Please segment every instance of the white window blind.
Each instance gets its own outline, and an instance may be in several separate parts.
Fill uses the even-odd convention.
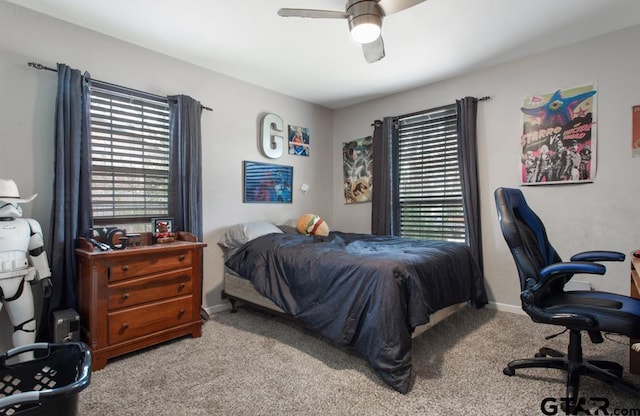
[[[91,88],[92,204],[95,224],[108,224],[147,223],[154,217],[163,217],[168,215],[169,158],[169,111],[167,99],[93,80]]]
[[[398,218],[399,234],[404,237],[465,242],[465,227],[460,174],[459,169],[456,125],[457,113],[455,104],[398,119]]]

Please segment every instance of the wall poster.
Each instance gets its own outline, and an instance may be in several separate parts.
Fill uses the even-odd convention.
[[[243,161],[244,177],[243,203],[292,203],[293,166],[288,166],[248,161]]]
[[[308,128],[290,125],[289,124],[288,131],[288,153],[292,155],[309,156],[310,138],[310,129]]]
[[[524,185],[592,182],[595,178],[596,168],[596,83],[568,89],[561,89],[549,93],[525,97],[522,109],[523,130],[521,138],[521,180]]]
[[[347,204],[371,201],[373,186],[373,147],[372,136],[357,139],[343,144],[343,164],[344,186],[344,202]]]
[[[632,157],[640,157],[640,105],[636,105],[632,107]]]

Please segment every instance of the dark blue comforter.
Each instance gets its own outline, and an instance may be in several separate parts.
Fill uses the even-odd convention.
[[[239,275],[250,279],[257,290],[306,326],[339,345],[351,347],[365,358],[368,362],[387,383],[399,392],[406,393],[410,387],[412,329],[429,321],[429,315],[440,309],[456,303],[470,301],[477,307],[483,306],[487,301],[482,275],[467,246],[463,244],[348,233],[332,232],[328,237],[308,236],[293,234],[270,234],[254,239],[243,246],[224,264]]]

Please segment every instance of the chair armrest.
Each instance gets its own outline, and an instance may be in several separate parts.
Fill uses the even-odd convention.
[[[602,275],[606,273],[606,267],[600,264],[587,261],[574,261],[572,262],[566,262],[556,263],[546,267],[540,271],[540,279],[537,283],[525,290],[521,294],[521,299],[523,303],[523,308],[528,314],[541,322],[552,323],[557,325],[572,326],[580,326],[586,328],[593,327],[597,321],[590,314],[580,313],[559,313],[546,310],[537,306],[540,297],[544,297],[547,288],[559,279],[563,280],[562,284],[574,274],[597,274]]]
[[[590,261],[573,261],[569,262],[563,262],[550,265],[542,269],[539,274],[542,276],[541,282],[553,276],[559,274],[565,275],[570,274],[588,273],[589,274],[598,274],[602,275],[606,273],[606,267],[598,263],[594,263]]]
[[[588,261],[592,262],[607,261],[625,261],[625,254],[623,253],[612,251],[587,251],[585,252],[578,253],[571,257],[570,261]]]
[[[526,291],[530,292],[530,296],[535,297],[537,292],[546,288],[557,280],[560,279],[566,279],[575,274],[595,274],[604,275],[606,272],[606,267],[600,264],[586,261],[575,261],[571,262],[562,262],[553,264],[543,268],[540,272],[540,280],[526,289]]]

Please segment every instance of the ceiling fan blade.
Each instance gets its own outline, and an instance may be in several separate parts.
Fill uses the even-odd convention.
[[[427,0],[379,0],[378,5],[383,11],[386,16],[406,9],[412,7]]]
[[[379,36],[378,39],[370,43],[362,44],[362,48],[363,52],[365,58],[368,63],[373,63],[378,61],[385,57],[384,44],[382,37],[383,36]]]
[[[350,16],[348,13],[336,11],[325,10],[303,9],[286,8],[282,8],[278,10],[278,15],[282,17],[292,17],[315,18],[347,18]]]

